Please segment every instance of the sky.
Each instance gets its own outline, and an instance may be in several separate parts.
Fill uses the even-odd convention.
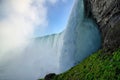
[[[47,19],[48,23],[47,28],[46,27],[43,31],[39,30],[42,29],[38,26],[35,31],[34,34],[36,36],[41,36],[48,35],[61,32],[64,30],[67,24],[67,22],[69,18],[70,14],[73,4],[73,0],[60,0],[56,1],[56,2],[52,4],[50,3],[46,3],[47,11]]]
[[[2,51],[8,51],[3,49],[7,49],[13,48],[19,46],[20,46],[32,38],[34,38],[39,37],[56,33],[62,32],[65,28],[67,24],[68,19],[70,14],[73,3],[73,0],[0,0],[0,47]],[[7,48],[6,47],[7,45]]]
[[[13,37],[10,35],[14,35],[14,37],[21,36],[19,37],[30,36],[31,34],[31,37],[38,37],[46,35],[48,35],[61,32],[65,29],[71,10],[73,4],[73,0],[0,0],[0,28],[1,32],[0,34],[5,34],[2,36],[8,36]]]

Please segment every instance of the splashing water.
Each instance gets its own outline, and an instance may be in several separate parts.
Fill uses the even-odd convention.
[[[91,54],[99,49],[101,44],[100,34],[96,24],[91,19],[87,18],[85,18],[84,13],[84,7],[83,0],[76,0],[71,14],[68,23],[67,28],[62,32],[58,34],[54,34],[49,36],[45,36],[40,38],[32,39],[29,43],[25,48],[17,48],[14,50],[8,51],[9,55],[7,54],[8,57],[5,60],[1,61],[0,62],[0,80],[34,80],[44,76],[49,73],[60,73],[65,71],[69,69],[75,65],[80,62],[85,58]]]

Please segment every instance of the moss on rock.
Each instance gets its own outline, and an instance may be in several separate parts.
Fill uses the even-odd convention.
[[[53,78],[50,80],[120,80],[120,48],[118,51],[117,49],[114,53],[113,51],[113,54],[102,54],[102,50],[99,51],[93,54],[86,59],[82,62],[76,66],[67,71],[67,72],[57,75]]]

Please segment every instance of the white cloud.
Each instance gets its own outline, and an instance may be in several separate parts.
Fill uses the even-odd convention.
[[[45,6],[45,2],[48,1],[50,5],[51,4],[53,5],[59,1],[59,0],[0,0],[0,51],[2,53],[1,51],[7,51],[13,48],[21,46],[26,40],[30,38],[34,31],[36,27],[36,25],[39,25],[39,27],[42,31],[48,24],[47,15],[48,11],[47,13],[47,7]],[[64,1],[65,0],[60,0],[62,1]],[[2,17],[4,18],[1,18]]]
[[[0,0],[0,66],[2,63],[4,64],[3,62],[12,58],[18,58],[17,56],[24,54],[21,49],[27,48],[26,47],[26,42],[29,42],[29,38],[32,36],[34,31],[36,27],[36,26],[40,25],[39,26],[41,30],[47,27],[48,23],[47,16],[47,6],[45,6],[46,1],[50,2],[48,3],[52,5],[53,5],[59,1],[57,0]],[[24,62],[24,61],[25,60],[21,61]],[[18,69],[18,67],[15,68]],[[2,69],[1,66],[0,68]],[[31,63],[30,61],[29,63]],[[18,71],[20,71],[19,69]],[[29,55],[29,52],[28,53]]]
[[[47,19],[47,8],[43,5],[45,4],[45,0],[0,0],[3,2],[0,5],[0,16],[5,16],[5,18],[1,19],[0,22],[0,49],[3,49],[1,50],[0,51],[1,51],[6,48],[6,49],[10,49],[21,45],[25,40],[29,38],[32,34],[34,30],[36,25],[39,25],[41,28],[42,29],[46,26],[48,22]]]

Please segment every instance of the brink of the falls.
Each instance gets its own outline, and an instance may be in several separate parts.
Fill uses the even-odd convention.
[[[55,34],[38,38],[32,39],[31,38],[31,42],[25,48],[21,50],[17,49],[16,50],[12,50],[9,52],[6,53],[9,54],[9,59],[5,55],[3,61],[0,61],[0,80],[35,80],[41,77],[44,77],[46,74],[51,73],[60,73],[65,71],[69,69],[75,65],[80,62],[88,56],[99,49],[101,45],[101,39],[99,31],[97,27],[97,26],[92,19],[88,18],[85,17],[84,12],[84,5],[83,0],[76,0],[66,28],[64,31],[58,34]]]

